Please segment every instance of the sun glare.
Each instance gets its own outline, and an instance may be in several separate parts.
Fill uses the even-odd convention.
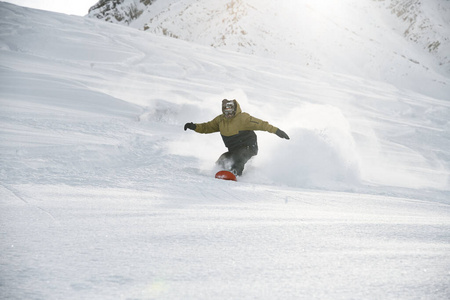
[[[329,17],[333,16],[345,17],[347,13],[347,9],[349,4],[349,0],[295,0],[286,0],[282,2],[284,7],[288,9],[292,12],[296,12],[308,9],[314,13],[322,16]]]

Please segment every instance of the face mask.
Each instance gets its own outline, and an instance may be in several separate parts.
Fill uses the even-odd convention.
[[[222,111],[226,118],[232,118],[235,114],[236,108],[234,100],[230,100],[224,99],[222,102]]]

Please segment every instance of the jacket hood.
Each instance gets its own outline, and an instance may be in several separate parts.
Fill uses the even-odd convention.
[[[234,114],[233,119],[234,117],[242,112],[240,105],[237,101],[238,100],[233,99],[233,100],[224,99],[222,102],[222,113],[224,113],[224,104],[227,102],[232,101],[234,102],[235,110],[235,116]]]
[[[236,108],[236,115],[242,112],[240,105],[237,101],[238,100],[232,100],[235,102]]]

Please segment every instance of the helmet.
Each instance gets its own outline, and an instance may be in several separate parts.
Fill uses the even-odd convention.
[[[226,118],[231,118],[235,116],[236,112],[236,100],[230,100],[224,99],[222,102],[222,111]]]

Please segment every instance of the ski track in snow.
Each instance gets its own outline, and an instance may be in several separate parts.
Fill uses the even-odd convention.
[[[325,72],[268,59],[212,49],[83,18],[38,11],[1,3],[0,40],[0,226],[1,230],[0,293],[5,299],[375,299],[447,299],[450,294],[450,180],[450,102],[356,76]],[[238,183],[215,180],[213,163],[224,150],[219,134],[203,135],[183,131],[183,123],[208,121],[220,113],[220,99],[237,98],[244,110],[285,130],[291,137],[290,142],[264,132],[258,133],[260,152],[248,165]]]

